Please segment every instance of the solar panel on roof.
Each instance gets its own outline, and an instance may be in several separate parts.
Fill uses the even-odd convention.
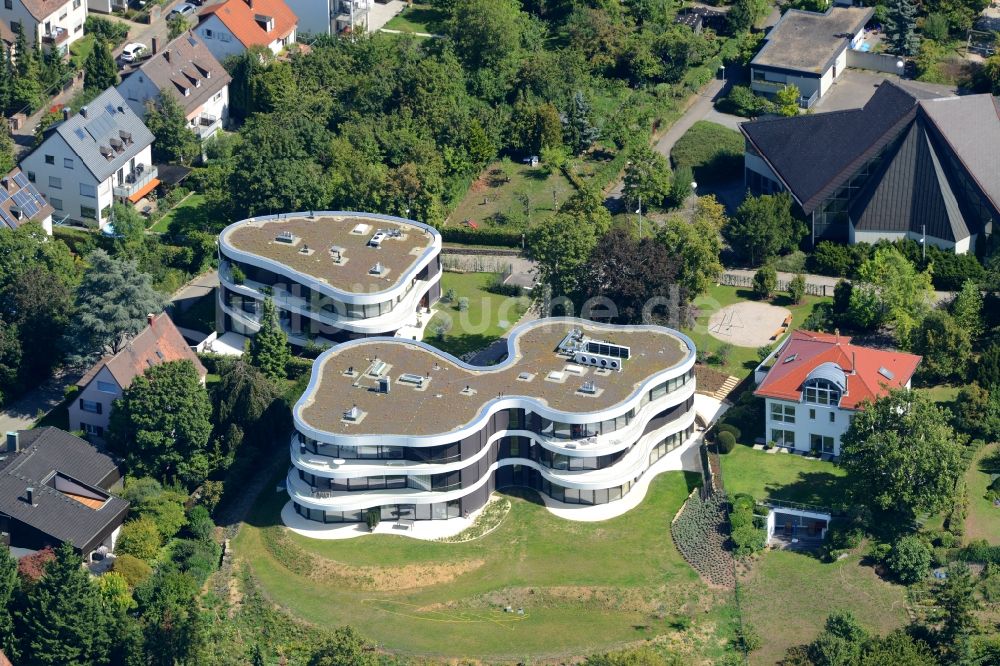
[[[4,189],[0,189],[0,203],[4,203],[5,202],[10,198],[6,190]]]
[[[22,212],[26,217],[30,218],[35,216],[40,210],[37,204],[33,201],[27,204],[22,208]]]
[[[23,172],[17,172],[14,176],[14,180],[17,185],[21,187],[26,187],[29,183],[26,177]]]
[[[35,187],[35,186],[29,183],[27,187],[29,193],[35,198],[40,200],[42,198],[39,192]]]
[[[27,192],[23,190],[18,190],[12,197],[16,205],[20,206],[24,206],[31,199]]]
[[[82,140],[86,138],[86,135],[83,129],[78,127],[74,131],[74,132],[77,137],[77,138]]]
[[[5,210],[0,209],[0,216],[12,229],[17,228],[17,224]]]

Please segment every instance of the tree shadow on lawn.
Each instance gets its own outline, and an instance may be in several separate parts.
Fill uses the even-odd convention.
[[[811,504],[831,508],[845,507],[848,503],[847,495],[849,484],[847,477],[837,476],[827,472],[801,472],[795,482],[781,485],[775,484],[765,484],[765,489],[772,499]]]

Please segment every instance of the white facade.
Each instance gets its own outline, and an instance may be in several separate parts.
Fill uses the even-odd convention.
[[[843,409],[835,405],[824,405],[813,403],[788,401],[771,398],[765,398],[766,441],[800,452],[808,452],[816,450],[829,455],[840,456],[840,438],[849,427],[854,411]]]
[[[285,4],[296,14],[301,33],[313,35],[329,35],[337,32],[332,27],[335,23],[335,19],[340,0],[285,0]]]
[[[87,0],[88,11],[108,14],[113,12],[115,10],[127,8],[128,0]]]
[[[46,48],[56,48],[63,53],[68,53],[69,45],[84,36],[84,25],[87,13],[87,6],[84,0],[68,0],[46,16],[37,18],[28,11],[23,0],[5,0],[0,6],[0,20],[9,25],[16,34],[16,24],[21,25],[28,40],[34,39]]]
[[[39,191],[55,209],[55,216],[60,219],[67,217],[71,220],[101,229],[109,223],[110,208],[115,199],[117,189],[120,195],[132,189],[132,184],[127,183],[127,177],[142,166],[145,173],[152,173],[151,144],[146,144],[130,162],[106,179],[99,181],[58,133],[53,133],[34,151],[22,161],[21,167]]]
[[[974,234],[954,242],[915,232],[861,231],[856,231],[852,221],[849,226],[849,243],[866,243],[873,244],[881,240],[892,241],[904,239],[914,240],[919,243],[925,239],[927,243],[943,250],[953,251],[957,254],[965,254],[975,247],[976,234]]]
[[[202,22],[193,30],[204,42],[207,47],[220,62],[224,62],[227,57],[244,53],[248,47],[241,42],[217,15],[213,14],[200,21]],[[293,27],[290,33],[284,37],[277,37],[265,46],[276,56],[288,45],[296,42],[296,29]]]
[[[408,345],[432,352],[458,367],[482,371],[421,342],[377,338],[347,342],[322,354],[314,364],[310,384],[292,411],[296,432],[290,443],[291,467],[285,483],[296,512],[311,520],[322,522],[363,522],[367,510],[381,510],[382,519],[398,518],[422,520],[455,518],[479,510],[495,488],[513,485],[532,487],[561,503],[593,505],[620,501],[658,459],[682,445],[694,432],[695,344],[681,333],[660,327],[621,327],[565,318],[550,318],[522,324],[508,336],[508,359],[488,370],[500,369],[523,362],[515,352],[517,337],[533,328],[557,322],[579,322],[587,326],[619,330],[652,329],[680,340],[688,352],[669,368],[648,367],[649,374],[625,399],[603,410],[581,413],[559,411],[529,395],[502,395],[489,400],[472,422],[440,434],[415,436],[388,434],[353,435],[327,432],[311,427],[302,416],[319,387],[324,359],[350,346],[369,343]],[[413,460],[406,454],[369,458],[344,452],[362,449],[430,450],[432,446],[461,452],[443,454],[442,460]],[[595,424],[614,424],[608,432],[557,438],[555,425],[577,424],[588,433]],[[355,483],[366,483],[381,478],[378,488],[354,490]],[[451,475],[458,480],[438,488],[436,480]],[[553,434],[532,425],[539,422],[553,424]]]
[[[121,395],[122,388],[106,365],[96,375],[91,382],[78,393],[75,400],[68,407],[69,429],[75,431],[83,431],[88,437],[102,439],[108,426],[112,403]]]
[[[187,114],[188,127],[204,141],[214,135],[228,123],[229,113],[229,95],[228,85],[225,85],[210,98]],[[147,102],[159,100],[160,90],[140,69],[126,77],[117,88],[135,114],[145,119],[147,111]]]

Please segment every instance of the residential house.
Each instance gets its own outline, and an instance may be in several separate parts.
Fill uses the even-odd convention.
[[[114,201],[136,202],[159,184],[157,169],[152,163],[151,154],[152,134],[115,88],[109,88],[72,116],[65,110],[66,118],[48,131],[45,141],[20,163],[28,178],[54,208],[58,216],[103,229],[110,221],[111,206]]]
[[[813,451],[836,457],[840,455],[841,438],[849,427],[854,414],[864,409],[866,403],[888,394],[891,389],[910,388],[911,379],[921,360],[921,356],[854,345],[849,336],[794,330],[783,342],[755,371],[756,388],[754,395],[764,398],[765,420],[764,440],[800,452]]]
[[[38,222],[48,234],[52,236],[52,216],[54,209],[41,195],[27,177],[19,168],[16,167],[0,179],[0,229],[14,229],[29,222]]]
[[[84,0],[2,0],[0,7],[0,21],[8,26],[12,33],[16,33],[20,25],[29,41],[33,38],[45,48],[55,48],[65,55],[69,52],[69,45],[83,36],[87,10]]]
[[[38,550],[47,546],[56,547],[68,542],[88,560],[97,553],[112,552],[129,507],[128,502],[110,493],[122,477],[114,461],[87,442],[55,427],[7,432],[4,452],[0,454],[0,538],[13,550],[21,552]]]
[[[371,0],[284,0],[298,18],[299,33],[335,35],[342,32],[367,31]]]
[[[96,12],[108,14],[114,11],[126,9],[129,3],[128,0],[87,0],[87,4],[89,12]]]
[[[71,429],[84,431],[90,439],[101,440],[108,425],[112,402],[121,396],[123,390],[130,386],[136,377],[143,374],[148,368],[167,362],[189,360],[194,364],[203,383],[207,372],[166,313],[162,313],[156,316],[150,315],[148,326],[130,340],[123,349],[116,354],[103,357],[76,383],[79,390],[76,399],[69,407],[69,421]]]
[[[740,127],[745,137],[745,186],[754,193],[788,191],[809,220],[813,244],[825,240],[855,243],[908,238],[960,253],[974,250],[978,239],[991,234],[1000,213],[1000,105],[990,94],[938,97],[885,81],[861,109],[744,122]]]
[[[218,3],[205,6],[199,13],[199,23],[195,31],[215,57],[222,63],[228,56],[239,55],[254,46],[266,47],[278,55],[288,44],[295,43],[298,20],[295,14],[283,0],[224,0]]]
[[[184,110],[190,128],[202,139],[207,139],[223,128],[228,119],[229,95],[228,87],[231,77],[198,36],[191,31],[170,42],[166,47],[143,62],[139,69],[125,77],[118,89],[133,111],[141,117],[145,117],[148,102],[158,100],[162,94],[171,94],[179,101]]]
[[[847,68],[847,51],[860,46],[864,37],[864,27],[874,14],[874,8],[856,7],[832,7],[822,13],[793,9],[787,10],[766,36],[766,42],[750,64],[752,90],[771,96],[787,85],[795,85],[800,93],[802,106],[808,107],[821,97]]]

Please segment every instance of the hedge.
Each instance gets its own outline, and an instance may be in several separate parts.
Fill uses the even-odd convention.
[[[721,423],[717,429],[719,433],[726,432],[730,432],[734,437],[737,440],[741,439],[742,433],[740,429],[736,426],[732,424],[728,423]]]
[[[726,127],[706,121],[698,121],[679,139],[672,149],[670,155],[672,164],[675,171],[687,166],[693,170],[696,181],[707,183],[731,180],[742,174],[743,164],[744,141],[740,133]]]
[[[718,436],[717,440],[719,453],[729,454],[735,447],[736,439],[732,432],[726,431],[721,431]]]
[[[970,562],[987,563],[1000,564],[1000,545],[992,545],[985,540],[978,540],[971,543],[960,550],[958,554],[958,559],[963,561]]]
[[[494,229],[472,229],[468,227],[447,226],[439,230],[444,242],[458,243],[469,245],[484,245],[520,248],[522,244],[522,231],[517,231]]]

